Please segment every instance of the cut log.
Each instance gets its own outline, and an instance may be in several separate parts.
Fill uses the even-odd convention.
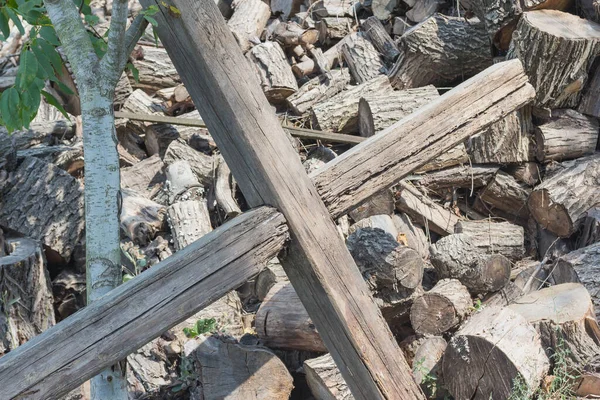
[[[476,189],[486,186],[498,171],[498,167],[482,165],[465,165],[428,173],[423,176],[419,181],[420,185],[425,187],[430,191],[439,191],[445,189],[455,188]]]
[[[216,201],[219,206],[225,213],[226,218],[233,218],[241,213],[241,209],[233,197],[235,191],[232,176],[228,166],[222,158],[219,158],[216,170],[216,175],[214,187]]]
[[[524,219],[526,220],[529,214],[527,203],[530,193],[530,189],[521,185],[510,175],[500,170],[496,175],[492,181],[479,193],[479,198],[489,206],[489,209],[492,213],[496,209],[513,216],[511,222],[517,222]]]
[[[83,154],[83,145],[81,141],[73,146],[53,145],[55,146],[38,146],[31,148],[17,151],[17,159],[22,159],[28,157],[36,157],[47,163],[53,164],[58,167],[66,171],[70,174],[76,177],[81,176],[84,165]]]
[[[415,353],[413,361],[413,374],[417,383],[420,384],[425,393],[431,397],[438,398],[444,395],[444,382],[442,372],[442,358],[447,347],[447,343],[445,339],[439,336],[432,336],[425,339],[418,347]],[[433,385],[426,381],[431,379],[435,379]]]
[[[325,353],[325,355],[305,361],[303,367],[306,377],[307,384],[316,400],[354,400],[354,399],[345,381],[330,355]]]
[[[423,172],[434,171],[458,165],[469,164],[469,156],[466,148],[464,144],[460,142],[456,147],[449,149],[445,152],[436,157],[417,169],[416,172],[422,173]]]
[[[184,353],[186,358],[193,363],[194,370],[199,376],[200,386],[194,390],[196,395],[205,400],[214,400],[227,398],[236,399],[247,399],[254,398],[268,400],[275,400],[289,398],[293,387],[293,380],[286,367],[280,359],[266,348],[240,345],[212,336],[206,336],[187,342],[184,347]]]
[[[538,161],[546,163],[553,161],[562,161],[569,160],[592,154],[595,152],[598,141],[599,129],[598,121],[594,118],[585,116],[573,110],[567,109],[565,110],[552,110],[553,118],[549,121],[536,127],[535,131],[536,153],[536,157]]]
[[[576,248],[580,248],[585,247],[591,245],[600,241],[600,206],[596,206],[587,211],[584,216],[581,225],[581,227],[577,235]]]
[[[252,43],[259,43],[261,34],[265,28],[271,14],[271,11],[268,5],[260,0],[237,0],[233,2],[234,13],[227,24],[234,35],[243,52],[245,52],[250,49]]]
[[[395,207],[394,197],[390,189],[386,189],[370,197],[369,199],[359,206],[350,211],[348,215],[355,221],[357,222],[363,219],[376,215],[392,215]]]
[[[398,241],[415,250],[420,254],[423,259],[427,259],[429,256],[429,242],[422,229],[414,225],[410,218],[406,214],[400,213],[402,214],[395,214],[391,217],[398,233]]]
[[[490,253],[483,249],[478,247],[469,234],[460,234],[453,234],[442,238],[430,247],[431,261],[440,278],[450,278],[457,279],[474,294],[497,291],[506,285],[510,278],[511,263],[504,255]]]
[[[384,93],[366,94],[361,97],[368,104],[368,108],[361,108],[359,103],[358,115],[359,125],[366,122],[369,126],[373,126],[375,133],[379,132],[419,109],[439,97],[438,91],[435,87],[430,85],[425,87]],[[361,132],[361,136],[367,137],[372,136]]]
[[[2,290],[2,313],[0,313],[0,357],[26,342],[55,324],[52,293],[48,271],[46,269],[46,263],[41,244],[34,240],[27,238],[9,239],[4,243],[7,254],[0,255],[0,286]]]
[[[392,64],[400,54],[397,46],[383,26],[379,19],[373,16],[366,19],[362,24],[362,30],[382,56],[385,61]]]
[[[208,186],[212,183],[214,169],[215,167],[213,158],[188,146],[184,140],[180,138],[172,142],[165,153],[164,160],[165,165],[167,166],[179,160],[187,161],[198,178],[201,184]]]
[[[582,248],[567,254],[559,258],[551,269],[551,279],[556,284],[571,282],[578,282],[583,284],[590,293],[596,313],[596,318],[600,320],[600,282],[597,277],[600,272],[600,244],[596,243],[590,246]]]
[[[81,238],[84,230],[84,208],[83,187],[81,183],[65,171],[35,158],[25,158],[15,171],[10,173],[0,189],[0,225],[16,231],[33,239],[38,240],[66,261],[70,259],[73,250]]]
[[[276,42],[266,42],[254,46],[247,54],[248,58],[254,66],[257,75],[261,86],[268,100],[273,104],[282,103],[286,98],[295,93],[298,88],[296,80],[281,46]],[[245,1],[253,1],[251,0],[242,0]]]
[[[145,159],[131,167],[121,169],[121,187],[124,188],[131,189],[148,198],[152,198],[156,191],[160,189],[165,179],[163,171],[164,164],[157,154],[156,155]]]
[[[320,69],[323,69],[323,64],[318,62],[312,58],[307,58],[292,66],[292,70],[298,79],[314,73],[318,73]],[[321,60],[326,62],[325,69],[329,70],[339,64],[342,56],[340,48],[342,41],[337,44],[338,45],[332,47],[323,53],[324,58]]]
[[[167,181],[168,203],[173,204],[179,201],[194,200],[202,198],[205,194],[204,188],[202,187],[188,162],[184,160],[173,161],[166,169],[165,173]]]
[[[525,239],[523,227],[507,222],[493,222],[487,219],[476,221],[460,221],[455,226],[455,233],[461,233],[469,236],[473,244],[477,247],[484,250],[488,254],[501,254],[514,262],[522,259],[525,255],[525,249],[524,245]]]
[[[542,345],[550,357],[558,351],[564,352],[568,368],[580,370],[588,366],[590,362],[600,354],[599,337],[596,336],[600,331],[595,320],[594,309],[590,295],[583,285],[576,283],[566,283],[535,291],[520,298],[508,308],[522,315],[540,334]]]
[[[256,315],[256,330],[259,337],[266,346],[275,348],[322,352],[326,352],[327,350],[320,336],[291,284],[287,282],[281,282],[274,285],[265,298]]]
[[[315,44],[319,38],[319,33],[317,29],[313,28],[304,28],[297,23],[292,21],[279,24],[275,28],[273,34],[273,39],[279,43],[283,47],[287,47],[301,45],[305,46]]]
[[[349,17],[325,17],[316,22],[316,28],[319,32],[319,41],[324,44],[329,44],[333,41],[337,41],[342,39],[349,35],[354,30],[355,20]]]
[[[409,184],[401,183],[399,186],[401,191],[396,197],[396,208],[405,213],[411,218],[413,222],[421,226],[425,227],[426,231],[430,230],[441,235],[447,235],[454,232],[454,227],[459,221],[459,217],[445,208],[441,206]]]
[[[28,130],[16,131],[9,134],[3,126],[0,130],[0,157],[6,157],[12,150],[23,150],[44,143],[50,145],[59,140],[68,140],[72,139],[75,133],[75,125],[72,121],[64,120],[55,120],[51,121],[39,122],[32,123]]]
[[[398,89],[421,87],[429,84],[442,85],[447,85],[458,79],[463,80],[480,72],[492,65],[492,56],[489,39],[482,23],[469,23],[463,18],[453,17],[437,14],[405,32],[397,43],[400,53],[396,63],[389,74],[392,85]],[[425,48],[422,43],[428,43]]]
[[[146,115],[148,114],[155,115],[161,115],[162,111],[160,105],[156,102],[146,93],[140,89],[136,89],[127,99],[120,110],[123,112]],[[125,130],[130,130],[138,134],[143,134],[150,123],[139,121],[124,119],[116,119],[115,123],[119,137],[120,144],[127,148],[127,150],[131,152],[126,143],[122,143],[122,137],[128,132],[122,132]],[[131,153],[139,158],[144,158],[137,155],[135,151]]]
[[[600,68],[594,63],[590,71],[591,77],[586,84],[583,90],[580,104],[577,109],[581,113],[595,117],[600,119],[600,103],[599,99],[600,93]],[[600,22],[599,20],[594,22]]]
[[[468,290],[461,282],[455,279],[442,279],[430,290],[415,300],[411,308],[410,315],[411,324],[414,330],[419,334],[432,335],[438,335],[449,330],[457,325],[466,317],[472,306],[472,300]]]
[[[540,165],[536,162],[527,162],[517,165],[509,166],[507,170],[517,181],[525,184],[532,187],[540,182]]]
[[[390,235],[397,241],[399,241],[398,237],[399,233],[397,229],[391,216],[386,214],[384,215],[376,215],[360,220],[349,227],[348,232],[349,235],[355,232],[360,229],[365,228],[376,228],[382,230]]]
[[[311,111],[311,116],[313,124],[318,129],[342,133],[349,133],[357,131],[358,123],[358,105],[360,98],[370,94],[380,93],[382,96],[391,94],[393,90],[386,76],[382,75],[360,85],[355,86],[332,97],[328,100],[315,104]]]
[[[272,287],[281,282],[285,283],[289,281],[282,266],[278,263],[271,263],[259,273],[255,280],[254,287],[254,291],[259,301],[264,301],[270,291]]]
[[[487,400],[491,397],[501,399],[509,398],[514,385],[521,380],[527,393],[532,393],[549,370],[549,361],[542,347],[539,334],[520,314],[507,308],[487,307],[482,311],[477,313],[453,336],[449,343],[443,358],[442,369],[446,387],[452,396],[457,399]]]
[[[561,237],[568,237],[578,229],[587,211],[592,207],[600,204],[600,187],[598,183],[600,179],[600,154],[562,163],[559,171],[550,177],[546,177],[545,181],[536,187],[530,196],[527,204],[532,215],[539,224],[551,232]]]
[[[344,59],[347,64],[354,81],[359,84],[367,82],[375,78],[382,73],[383,65],[378,51],[362,31],[351,34],[344,39],[344,43],[341,46],[341,51]]]
[[[518,24],[514,33],[509,57],[516,57],[520,59],[536,91],[535,105],[552,109],[574,107],[579,103],[581,91],[586,81],[591,64],[600,51],[600,25],[582,19],[572,14],[551,10],[541,10],[524,13]],[[569,26],[569,30],[564,30],[563,26]]]
[[[131,85],[136,89],[141,89],[148,93],[152,93],[160,89],[173,87],[180,84],[181,80],[172,62],[164,48],[153,46],[141,46],[141,58],[136,57],[133,61],[133,65],[139,72],[138,80],[131,78]]]
[[[143,246],[152,241],[158,232],[164,230],[166,219],[166,208],[161,204],[157,203],[130,189],[121,189],[122,197],[122,207],[120,215],[120,224],[121,228],[128,238],[138,245]]]
[[[419,23],[424,21],[435,14],[440,6],[440,3],[436,0],[409,0],[404,2],[406,3],[412,8],[406,12],[406,16],[411,22]]]
[[[320,17],[335,17],[354,16],[354,5],[351,1],[345,0],[323,0],[321,1],[310,1],[311,5],[313,8],[313,13]]]
[[[492,125],[482,133],[474,136],[469,140],[468,151],[471,158],[472,162],[484,164],[495,163],[503,164],[512,163],[520,163],[533,160],[533,146],[530,131],[532,130],[531,113],[529,106],[511,113],[503,119]]]

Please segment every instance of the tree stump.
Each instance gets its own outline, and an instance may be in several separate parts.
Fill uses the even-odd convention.
[[[442,369],[446,387],[454,398],[461,399],[487,400],[491,398],[505,399],[509,397],[516,379],[521,379],[530,394],[539,386],[541,379],[548,373],[549,362],[541,344],[540,336],[521,314],[508,308],[487,307],[483,310],[473,315],[467,322],[453,337],[449,343],[443,358]]]
[[[248,58],[254,66],[256,73],[259,78],[260,85],[269,101],[274,104],[281,103],[288,97],[298,90],[298,86],[293,73],[281,46],[276,42],[266,42],[254,46],[247,54]]]
[[[432,335],[438,335],[449,330],[457,325],[463,320],[470,310],[473,304],[468,289],[457,280],[453,279],[442,279],[430,290],[415,300],[411,308],[410,315],[411,324],[414,330],[419,334]]]
[[[476,245],[469,234],[460,233],[443,237],[430,247],[431,255],[431,261],[439,277],[457,279],[473,293],[485,293],[499,290],[507,284],[510,278],[511,264],[507,258],[499,254],[491,254]]]
[[[535,106],[554,109],[574,107],[579,103],[581,91],[586,81],[591,64],[600,51],[600,26],[571,14],[552,10],[541,10],[524,13],[518,24],[513,36],[509,57],[520,59],[530,80],[536,91]],[[568,31],[562,28],[569,26]]]
[[[329,353],[317,358],[306,360],[303,365],[307,383],[310,388],[312,393],[316,400],[355,400],[352,395],[336,365]]]
[[[600,203],[600,161],[599,154],[565,162],[560,165],[558,173],[546,178],[544,182],[537,186],[531,194],[527,203],[531,214],[540,225],[551,232],[561,237],[568,237],[578,229],[587,211]]]
[[[597,120],[583,115],[573,110],[568,109],[564,110],[552,110],[553,118],[549,121],[536,127],[535,131],[536,153],[536,157],[539,162],[547,163],[553,161],[562,161],[569,160],[589,155],[595,152],[598,140],[599,128]]]
[[[5,254],[0,255],[0,357],[44,331],[55,324],[55,318],[53,306],[53,298],[46,263],[41,244],[34,240],[27,238],[9,239],[4,243]]]
[[[482,23],[474,24],[466,22],[464,18],[452,17],[439,14],[431,17],[405,32],[398,42],[400,53],[396,63],[389,74],[392,85],[398,89],[421,87],[429,84],[440,85],[447,85],[458,79],[464,80],[492,65],[492,56],[489,38]]]

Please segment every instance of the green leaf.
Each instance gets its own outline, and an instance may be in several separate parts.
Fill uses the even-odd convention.
[[[7,11],[8,16],[13,22],[18,29],[22,36],[25,34],[25,30],[17,14],[10,8],[6,8],[6,13]]]
[[[41,93],[44,97],[47,102],[51,105],[58,109],[64,117],[70,120],[69,116],[63,107],[59,102],[53,95],[49,93],[42,89]]]
[[[3,92],[0,101],[0,112],[5,123],[8,131],[11,132],[21,127],[20,115],[19,110],[20,97],[18,92],[16,88],[12,87]]]
[[[75,94],[70,88],[60,81],[58,80],[55,81],[55,82],[61,92],[67,95],[71,95]]]
[[[185,335],[189,338],[194,338],[198,336],[198,332],[193,328],[183,328],[183,331]]]
[[[153,27],[157,27],[158,26],[158,22],[151,16],[145,15],[144,17]]]
[[[39,39],[35,41],[39,46],[54,68],[55,74],[60,75],[63,68],[63,64],[62,59],[58,53],[54,45],[46,39]]]
[[[93,26],[98,24],[99,22],[99,17],[95,15],[85,15],[84,18],[85,21],[88,25]]]
[[[123,277],[123,283],[124,283],[134,278],[131,274],[124,274]]]
[[[60,42],[53,27],[49,26],[45,26],[40,29],[39,36],[54,46],[59,46]]]
[[[28,88],[34,81],[36,77],[38,68],[38,63],[36,58],[34,54],[30,51],[25,49],[21,52],[20,61],[20,65],[18,70],[19,80],[19,88],[21,89]]]
[[[131,63],[127,63],[126,65],[126,69],[130,70],[137,84],[138,82],[139,84],[139,70]]]
[[[202,334],[211,332],[215,330],[216,328],[216,320],[213,318],[209,318],[207,319],[199,319],[196,323],[196,331],[198,334]]]
[[[54,69],[47,56],[39,46],[36,41],[31,47],[31,49],[36,58],[39,65],[37,76],[42,79],[50,79],[55,76]]]
[[[5,7],[3,7],[0,11],[0,30],[3,36],[2,41],[6,40],[10,35],[10,31],[9,20],[7,12]]]

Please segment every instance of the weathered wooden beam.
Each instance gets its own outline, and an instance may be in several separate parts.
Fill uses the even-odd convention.
[[[92,304],[19,347],[0,358],[0,386],[2,399],[55,399],[77,387],[98,372],[126,356],[162,333],[213,302],[257,274],[265,264],[281,250],[288,237],[284,217],[272,208],[262,207],[243,214],[218,228],[132,280],[127,282]]]
[[[356,399],[424,399],[423,394],[412,378],[411,371],[379,310],[374,302],[358,269],[339,234],[333,220],[307,175],[277,118],[258,84],[248,63],[213,1],[209,0],[171,0],[165,3],[182,11],[177,17],[169,14],[163,0],[142,0],[144,6],[157,6],[160,11],[155,16],[158,22],[157,31],[192,98],[223,155],[248,203],[253,206],[269,204],[277,207],[285,216],[291,232],[290,250],[281,263],[333,357]]]
[[[415,112],[336,158],[310,175],[326,205],[334,218],[344,214],[379,191],[391,186],[434,158],[532,100],[535,95],[534,89],[528,82],[521,63],[515,59],[492,66]]]

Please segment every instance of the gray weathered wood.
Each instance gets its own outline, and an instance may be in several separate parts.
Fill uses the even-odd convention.
[[[224,295],[256,274],[266,262],[279,252],[287,239],[287,229],[283,216],[272,209],[263,207],[244,214],[220,227],[132,280],[127,282],[73,316],[0,358],[0,384],[4,398],[46,399],[56,398],[81,384],[104,368],[121,359],[170,328]]]
[[[21,131],[16,131],[9,134],[3,126],[0,130],[0,157],[5,157],[10,153],[13,147],[13,142],[16,150],[26,149],[42,143],[52,144],[53,141],[60,140],[71,139],[75,133],[75,125],[73,121],[63,120],[55,120],[53,121],[48,121],[32,123],[29,129]]]

